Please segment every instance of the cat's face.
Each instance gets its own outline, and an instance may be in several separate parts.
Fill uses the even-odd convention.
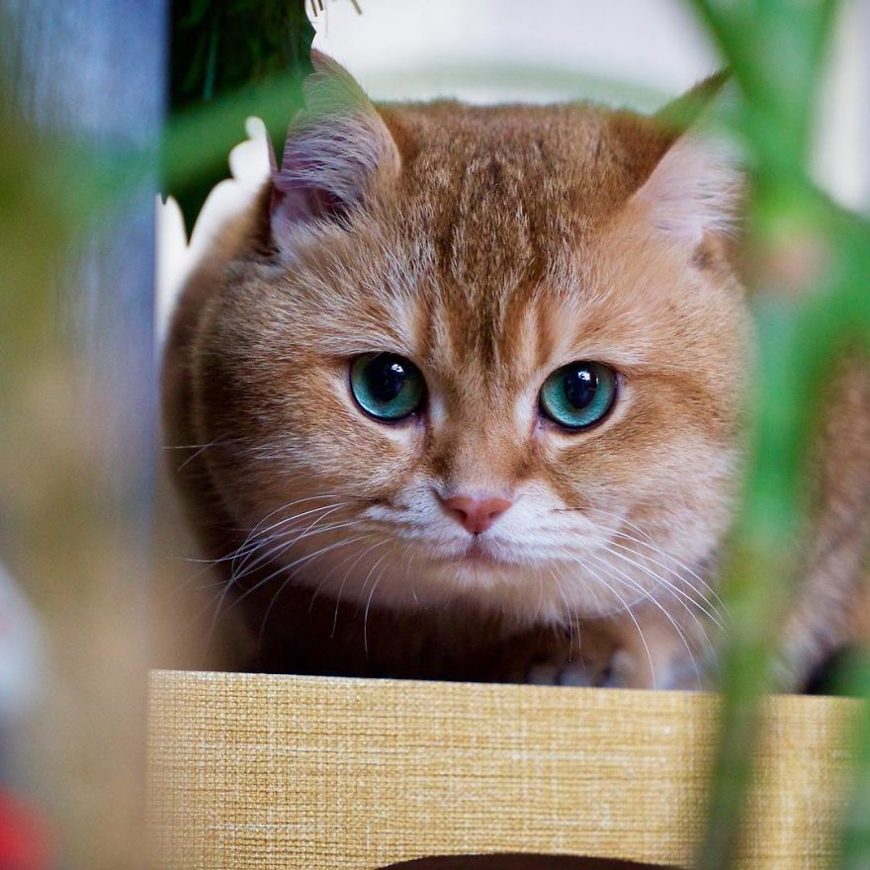
[[[283,160],[293,183],[278,182],[271,220],[279,254],[237,263],[232,281],[210,308],[198,351],[199,424],[211,475],[225,506],[259,548],[238,560],[241,571],[268,553],[277,566],[274,584],[288,578],[320,588],[323,594],[394,607],[430,606],[458,597],[527,621],[604,613],[649,595],[678,607],[707,593],[690,574],[711,554],[728,523],[737,455],[738,417],[744,386],[746,322],[742,292],[716,246],[709,202],[686,203],[705,168],[695,152],[665,154],[661,139],[641,122],[586,108],[472,110],[449,106],[392,108],[355,135],[380,136],[367,160],[355,153],[351,134],[319,137],[317,147],[338,147],[358,156],[331,189],[318,163],[317,190],[304,189],[306,137]],[[354,170],[359,194],[346,193]],[[321,122],[333,131],[341,118]]]

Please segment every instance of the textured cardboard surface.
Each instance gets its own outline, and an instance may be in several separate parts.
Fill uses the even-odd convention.
[[[152,676],[149,731],[150,821],[157,866],[209,870],[348,868],[367,870],[424,856],[508,852],[577,855],[687,866],[702,828],[709,759],[714,743],[718,699],[700,694],[156,671]],[[826,868],[833,856],[832,831],[850,757],[846,738],[856,701],[779,696],[766,704],[763,762],[754,783],[743,863],[746,870]]]

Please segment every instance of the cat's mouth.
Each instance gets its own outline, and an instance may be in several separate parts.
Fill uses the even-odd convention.
[[[502,552],[496,552],[495,548],[485,540],[475,536],[465,547],[452,554],[447,554],[437,557],[439,561],[478,567],[501,567],[516,564],[515,560],[509,558]]]

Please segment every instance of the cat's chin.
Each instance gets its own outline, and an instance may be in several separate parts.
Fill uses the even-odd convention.
[[[415,605],[460,600],[464,603],[511,618],[518,624],[561,623],[565,620],[566,609],[576,616],[580,614],[590,617],[604,616],[624,608],[625,604],[603,601],[597,593],[584,593],[585,584],[568,584],[564,586],[559,581],[549,582],[556,567],[547,560],[538,562],[524,550],[490,542],[482,536],[450,551],[435,550],[418,559],[417,566],[425,567],[426,583],[417,578]]]
[[[498,551],[485,541],[478,538],[473,538],[466,547],[458,549],[456,552],[443,554],[439,553],[430,556],[430,561],[457,566],[466,566],[473,569],[506,568],[519,566],[522,561],[507,554],[502,550]]]

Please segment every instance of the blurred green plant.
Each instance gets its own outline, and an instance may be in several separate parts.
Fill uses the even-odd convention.
[[[706,831],[697,859],[698,870],[724,870],[732,865],[739,851],[742,807],[751,775],[762,696],[769,683],[779,625],[796,580],[796,544],[804,517],[806,465],[810,439],[816,428],[812,403],[805,401],[805,386],[849,344],[870,347],[870,224],[840,210],[815,187],[808,173],[818,98],[839,5],[836,0],[809,3],[798,0],[688,0],[731,69],[740,94],[725,119],[745,149],[752,180],[747,220],[759,346],[751,414],[753,433],[751,464],[727,571],[726,596],[733,627],[723,669],[723,712]],[[841,870],[870,866],[870,715],[860,729],[854,795],[863,802],[851,808]],[[785,263],[804,264],[804,268],[782,270]]]
[[[3,734],[2,777],[19,778],[48,817],[68,868],[138,867],[141,794],[134,772],[142,714],[131,699],[146,668],[134,641],[142,627],[129,590],[146,586],[131,561],[129,545],[135,534],[120,535],[109,513],[117,504],[116,481],[106,460],[105,442],[113,432],[110,411],[91,429],[84,407],[94,407],[93,371],[70,324],[82,295],[81,259],[97,226],[105,227],[129,191],[127,182],[142,182],[126,157],[96,165],[92,149],[37,128],[9,95],[0,94],[0,452],[0,557],[37,610],[50,658],[47,669],[38,673],[40,707],[19,734]],[[98,818],[106,829],[99,838],[91,835]],[[112,623],[123,625],[123,646]]]
[[[314,33],[303,0],[176,0],[171,4],[170,73],[170,112],[179,125],[177,153],[196,154],[196,160],[187,160],[181,172],[169,167],[168,190],[176,196],[190,228],[207,194],[225,175],[227,153],[236,142],[252,105],[269,108],[267,122],[277,154],[283,145],[283,135],[295,108],[301,105],[301,81],[311,71],[310,48]],[[216,111],[203,115],[181,114],[213,103]],[[209,150],[196,149],[196,142],[209,141]],[[313,15],[322,10],[322,5],[311,4]],[[205,118],[204,124],[196,125],[196,117]]]

